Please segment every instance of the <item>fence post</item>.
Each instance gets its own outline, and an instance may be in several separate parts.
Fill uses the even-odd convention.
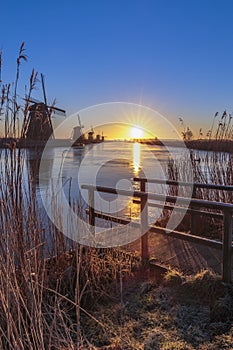
[[[141,192],[145,192],[146,190],[146,180],[145,179],[141,179],[140,182],[140,190]]]
[[[95,234],[95,218],[94,201],[94,188],[89,188],[88,191],[88,203],[89,219],[89,223],[91,226],[91,233],[94,234]]]
[[[148,232],[147,234],[148,226],[148,199],[146,193],[145,195],[141,197],[140,212],[141,210],[141,231],[144,232],[146,232],[142,235],[141,240],[141,256],[143,261],[145,261],[149,258],[148,243]],[[141,192],[146,192],[146,182],[145,180],[141,180],[140,183],[140,188]]]
[[[224,283],[231,283],[232,269],[232,211],[228,209],[229,210],[225,209],[227,210],[224,210],[224,223],[223,244],[223,275],[222,275]]]
[[[191,234],[194,234],[194,236],[197,232],[197,218],[198,216],[195,212],[195,215],[192,211],[191,214]],[[196,198],[196,187],[194,183],[193,186],[192,198]],[[196,208],[191,205],[190,207],[191,209],[195,209]]]

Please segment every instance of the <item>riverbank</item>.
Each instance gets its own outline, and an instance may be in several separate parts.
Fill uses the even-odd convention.
[[[0,138],[0,149],[3,148],[24,148],[31,149],[48,147],[52,148],[59,147],[66,147],[70,148],[72,146],[76,146],[76,144],[80,144],[79,141],[75,143],[74,140],[70,139],[52,139],[45,141],[47,140],[30,140],[28,139]],[[98,141],[94,140],[93,142],[89,142],[88,140],[83,140],[85,141],[81,143],[82,144],[84,145],[97,144],[102,142],[104,141]]]
[[[164,145],[170,147],[184,147],[184,143],[185,144],[187,148],[191,149],[209,151],[224,152],[233,153],[233,140],[204,140],[204,139],[184,141],[178,140],[162,140],[154,139],[149,140],[143,139],[145,140],[137,140],[139,143],[149,145],[162,146]]]
[[[233,140],[191,140],[185,142],[186,146],[191,149],[202,150],[209,151],[224,152],[233,153]]]

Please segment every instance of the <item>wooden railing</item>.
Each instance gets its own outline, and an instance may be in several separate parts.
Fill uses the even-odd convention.
[[[222,273],[223,281],[227,283],[231,282],[232,274],[232,254],[233,250],[232,241],[232,226],[233,204],[213,201],[203,200],[194,198],[190,199],[189,198],[158,194],[146,192],[146,183],[148,182],[179,186],[193,186],[193,188],[205,188],[229,191],[233,191],[233,186],[194,184],[183,182],[170,181],[155,179],[150,180],[141,178],[135,178],[134,181],[140,181],[140,191],[130,191],[111,188],[100,186],[86,185],[82,185],[82,189],[88,190],[88,205],[89,223],[95,233],[95,217],[113,221],[122,224],[129,224],[130,220],[115,217],[111,215],[104,214],[94,209],[94,195],[95,191],[112,194],[120,195],[140,199],[136,201],[140,206],[140,221],[141,232],[146,232],[141,238],[141,251],[142,259],[146,260],[149,256],[148,251],[148,231],[164,234],[170,236],[191,242],[202,244],[217,249],[221,249],[223,254],[223,266]],[[212,217],[219,217],[223,218],[223,237],[222,242],[202,237],[187,233],[171,230],[153,225],[149,225],[148,218],[148,206],[152,206],[184,211],[184,210],[191,214],[208,215]],[[213,212],[200,210],[200,208],[207,208],[219,211],[223,214]],[[150,203],[149,200],[166,202],[166,204],[156,203]],[[177,199],[181,205],[185,205],[188,209],[181,206],[175,206]]]
[[[146,191],[146,183],[161,184],[168,185],[176,187],[190,187],[192,191],[192,198],[196,198],[197,194],[197,189],[216,190],[224,191],[233,193],[233,186],[228,185],[212,184],[197,183],[180,181],[160,179],[156,179],[144,178],[135,177],[133,180],[140,183],[140,190],[144,192]],[[197,217],[201,215],[204,216],[210,216],[209,212],[203,211],[198,210],[198,212],[191,207],[187,210],[183,208],[166,205],[165,204],[164,209],[174,209],[177,211],[184,211],[191,215],[191,234],[197,234],[198,229],[197,226]],[[223,218],[223,215],[214,213],[212,213],[212,218]],[[149,203],[149,206],[154,206],[154,203]],[[138,203],[135,200],[134,203]]]

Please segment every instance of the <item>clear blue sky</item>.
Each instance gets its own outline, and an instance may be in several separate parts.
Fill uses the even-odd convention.
[[[210,125],[212,116],[216,111],[222,111],[226,108],[231,113],[233,109],[233,1],[229,0],[98,0],[55,1],[51,0],[29,1],[8,1],[2,2],[0,10],[1,26],[0,47],[4,53],[5,80],[11,80],[14,76],[15,59],[21,42],[25,40],[29,62],[23,65],[22,72],[27,76],[32,67],[45,74],[47,91],[50,98],[56,97],[59,105],[71,113],[81,108],[99,103],[113,101],[125,101],[141,103],[154,108],[175,123],[181,115],[189,125],[198,129],[197,123]]]

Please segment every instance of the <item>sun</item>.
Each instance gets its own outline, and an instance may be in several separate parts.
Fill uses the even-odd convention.
[[[130,130],[131,137],[135,139],[138,139],[142,137],[143,132],[140,128],[136,127],[132,127]]]

